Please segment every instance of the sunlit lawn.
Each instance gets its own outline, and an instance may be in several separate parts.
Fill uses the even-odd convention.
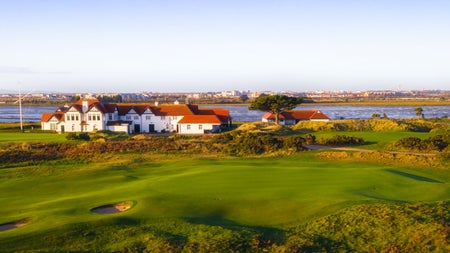
[[[36,132],[37,133],[31,132],[1,132],[0,130],[0,143],[5,143],[12,142],[10,143],[32,142],[58,142],[65,141],[65,139],[66,141],[65,134],[59,134],[50,132],[46,133]]]
[[[391,131],[383,132],[359,131],[340,131],[338,132],[325,132],[311,133],[319,140],[322,138],[328,138],[337,135],[343,135],[359,137],[364,139],[367,144],[361,146],[361,148],[374,149],[383,149],[384,146],[389,143],[403,138],[410,137],[417,137],[423,139],[428,138],[437,134],[433,133],[421,132]]]

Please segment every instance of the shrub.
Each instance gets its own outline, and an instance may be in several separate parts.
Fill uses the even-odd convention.
[[[300,136],[290,136],[286,138],[285,138],[283,142],[283,147],[286,149],[292,149],[296,151],[305,150],[304,146],[302,145],[306,143],[306,139]]]
[[[328,138],[321,139],[319,143],[323,145],[361,145],[365,143],[364,139],[358,137],[342,135],[338,135]]]
[[[86,141],[90,140],[90,137],[88,133],[79,133],[79,134],[72,132],[71,132],[67,134],[66,137],[67,140],[86,140]]]
[[[424,140],[416,137],[409,137],[403,138],[397,141],[392,144],[393,148],[396,149],[416,151],[442,151],[448,147],[450,143],[450,135],[436,135]]]
[[[73,132],[71,132],[67,134],[66,137],[67,140],[76,140],[77,138],[77,134]]]

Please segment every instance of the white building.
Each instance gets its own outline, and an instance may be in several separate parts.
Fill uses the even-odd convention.
[[[183,104],[167,104],[157,105],[143,104],[103,103],[96,99],[82,99],[72,105],[59,108],[54,113],[44,113],[41,118],[41,124],[42,130],[50,130],[58,132],[91,132],[99,130],[107,130],[116,132],[135,133],[170,132],[176,132],[186,134],[197,134],[220,131],[221,128],[229,124],[229,111],[222,109],[199,109],[197,105]],[[186,125],[187,118],[184,122],[180,122],[184,117],[188,117],[191,127]],[[209,120],[205,121],[206,118],[211,118],[216,116],[217,120]]]

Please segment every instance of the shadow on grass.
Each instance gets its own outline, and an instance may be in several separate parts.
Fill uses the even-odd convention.
[[[392,199],[379,196],[367,194],[368,193],[356,192],[355,193],[355,194],[368,198],[377,200],[393,202],[402,203],[408,203],[407,201],[395,199]]]
[[[275,242],[279,244],[285,242],[285,237],[286,231],[279,229],[271,227],[256,226],[244,225],[234,221],[224,218],[222,214],[218,213],[215,213],[210,215],[202,217],[186,217],[182,219],[185,221],[194,224],[212,226],[217,226],[237,232],[241,233],[244,231],[249,231],[247,232],[258,234],[260,237],[261,242]]]
[[[442,183],[444,182],[433,179],[416,175],[392,169],[388,169],[384,170],[386,171],[393,174],[405,177],[418,181],[434,183]]]

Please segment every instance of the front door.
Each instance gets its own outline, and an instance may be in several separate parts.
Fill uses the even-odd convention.
[[[139,124],[135,124],[134,127],[134,132],[136,133],[140,133],[140,125]]]
[[[149,131],[150,133],[155,132],[155,125],[153,124],[149,124]]]

